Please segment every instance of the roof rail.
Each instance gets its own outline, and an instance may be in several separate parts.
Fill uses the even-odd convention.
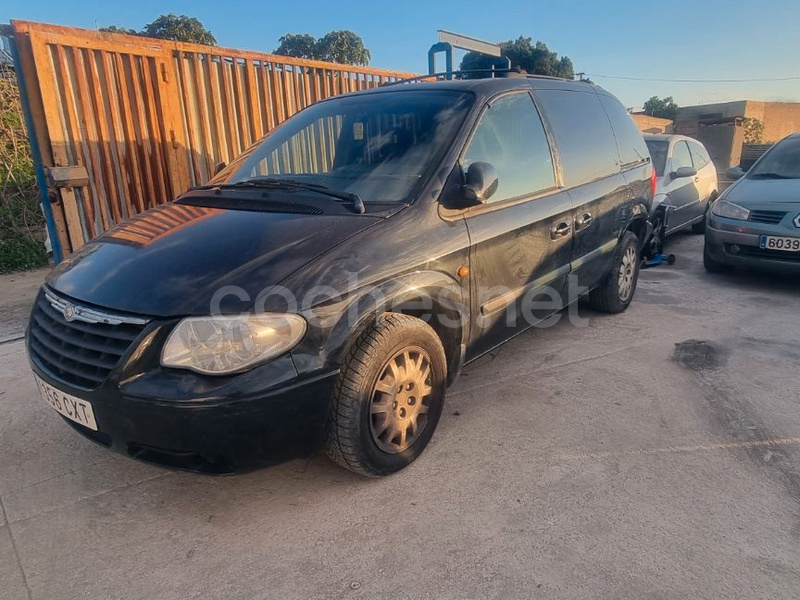
[[[464,80],[469,79],[502,78],[508,78],[519,77],[531,79],[539,79],[563,81],[578,81],[558,77],[533,74],[529,74],[518,67],[512,68],[482,69],[461,70],[421,75],[415,77],[384,83],[381,87],[431,80],[437,81],[442,80]]]

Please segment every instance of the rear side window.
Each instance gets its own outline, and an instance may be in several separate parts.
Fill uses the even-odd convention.
[[[689,146],[692,157],[693,158],[694,166],[698,170],[705,166],[711,162],[711,160],[708,154],[704,148],[698,144],[694,143],[689,143]]]
[[[621,162],[623,168],[643,162],[648,156],[648,151],[641,133],[628,112],[617,99],[600,93],[599,98],[608,116],[615,134]]]
[[[609,120],[596,94],[592,91],[582,92],[559,90],[538,90],[537,99],[551,127],[561,161],[566,185],[572,187],[593,181],[619,172],[617,146]]]
[[[658,177],[663,177],[667,159],[669,147],[669,142],[665,140],[647,140],[646,143],[652,159],[654,168]]]
[[[521,196],[529,195],[555,187],[554,168],[548,141],[538,112],[530,96],[526,92],[500,97],[484,112],[461,162],[465,172],[473,162],[489,162],[497,169],[499,181],[498,189],[488,201],[493,203]]]
[[[674,145],[671,166],[672,173],[683,167],[693,167],[691,155],[687,143],[684,141],[680,141]]]

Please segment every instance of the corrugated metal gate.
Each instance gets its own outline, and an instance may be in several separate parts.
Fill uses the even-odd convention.
[[[27,106],[36,160],[47,191],[45,203],[57,258],[81,247],[88,240],[129,217],[177,196],[191,185],[206,182],[219,162],[228,162],[277,125],[310,104],[333,95],[374,87],[413,74],[290,58],[265,54],[25,22],[13,21],[18,73]]]

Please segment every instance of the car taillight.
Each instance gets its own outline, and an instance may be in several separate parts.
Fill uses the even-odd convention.
[[[657,183],[657,179],[655,169],[652,169],[651,174],[651,188],[652,196],[654,197],[656,193]]]

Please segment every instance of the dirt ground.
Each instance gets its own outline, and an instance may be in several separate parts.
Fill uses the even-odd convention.
[[[611,317],[584,311],[590,326],[576,329],[565,320],[554,328],[530,331],[468,368],[448,395],[445,414],[429,449],[408,469],[387,479],[369,480],[344,472],[321,455],[246,475],[217,478],[170,471],[117,456],[81,438],[38,398],[20,340],[0,344],[0,599],[134,599],[499,598],[652,599],[665,598],[796,598],[800,593],[800,408],[798,404],[800,351],[799,282],[754,274],[707,275],[701,265],[702,236],[680,235],[669,243],[678,264],[643,271],[635,302],[625,314]],[[24,318],[5,335],[18,335]],[[4,316],[28,313],[22,305]]]
[[[33,271],[0,276],[0,343],[6,342],[20,338],[23,334],[35,295],[49,269],[41,269]]]

